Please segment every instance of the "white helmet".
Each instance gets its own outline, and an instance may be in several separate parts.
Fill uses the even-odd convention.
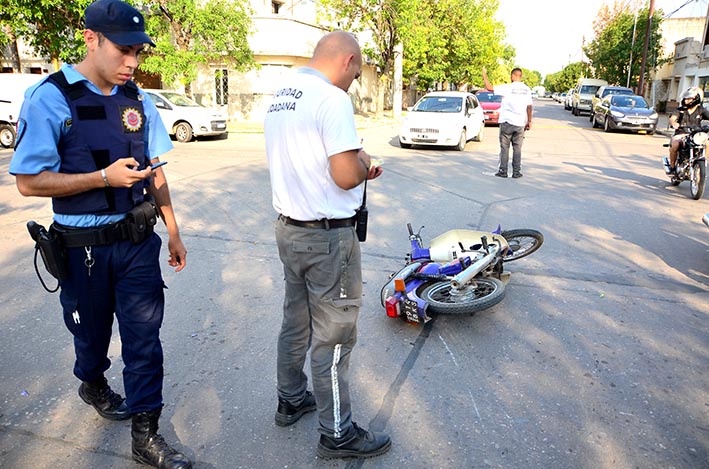
[[[703,102],[704,94],[701,88],[697,87],[691,87],[682,93],[680,100],[683,107],[691,108],[702,103]],[[689,99],[693,100],[689,104],[684,101]]]

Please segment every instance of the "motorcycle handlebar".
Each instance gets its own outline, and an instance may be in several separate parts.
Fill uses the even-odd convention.
[[[407,223],[407,225],[408,231],[410,236],[413,236],[413,231],[411,223]]]

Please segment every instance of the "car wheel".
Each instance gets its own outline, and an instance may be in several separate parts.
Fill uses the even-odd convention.
[[[175,136],[177,141],[185,143],[191,141],[193,137],[193,130],[189,123],[181,122],[175,126]]]
[[[8,124],[0,125],[0,146],[6,148],[10,148],[14,147],[16,135],[14,128]]]
[[[464,127],[461,132],[459,141],[455,148],[459,151],[464,151],[467,140],[466,131]]]
[[[655,134],[655,129],[654,127],[652,128],[647,131],[647,135],[650,135],[651,136]]]
[[[483,124],[485,123],[481,124],[478,134],[472,139],[477,142],[481,142],[483,141],[484,131],[485,125]]]
[[[410,149],[412,146],[412,144],[401,142],[403,141],[399,140],[400,147],[403,149]]]
[[[611,132],[612,130],[610,122],[610,120],[606,115],[606,117],[604,120],[604,124],[603,126],[604,132]]]

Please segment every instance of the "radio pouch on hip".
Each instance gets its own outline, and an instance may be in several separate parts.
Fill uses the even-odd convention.
[[[367,180],[365,177],[365,182],[362,205],[357,209],[355,217],[355,229],[359,242],[366,242],[367,232],[368,214],[368,210],[366,204],[366,192]]]
[[[37,254],[39,251],[46,269],[52,276],[58,280],[62,280],[68,277],[67,258],[60,238],[56,231],[51,228],[48,232],[44,226],[40,225],[33,221],[28,221],[27,226],[30,235],[35,242],[35,255],[34,259],[35,269],[40,280],[45,289],[50,292],[54,292],[58,290],[59,284],[54,290],[50,290],[46,285],[41,276],[37,267]]]
[[[141,243],[153,233],[154,227],[157,222],[158,213],[156,205],[149,201],[144,201],[129,211],[126,217],[125,222],[129,238],[133,244],[137,244]]]

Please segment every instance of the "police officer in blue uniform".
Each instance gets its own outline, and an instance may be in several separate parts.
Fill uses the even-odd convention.
[[[153,104],[130,80],[138,64],[138,55],[146,44],[154,45],[144,30],[144,18],[135,8],[119,0],[98,0],[85,9],[86,58],[76,66],[66,65],[26,93],[19,120],[16,146],[10,169],[23,196],[52,197],[54,222],[49,230],[63,242],[68,274],[60,282],[64,321],[74,338],[76,359],[73,373],[82,381],[78,395],[103,417],[112,420],[132,419],[132,452],[134,460],[159,468],[192,468],[191,460],[168,445],[157,431],[162,407],[163,356],[159,333],[164,311],[164,286],[159,264],[161,238],[151,229],[159,215],[168,231],[169,264],[178,272],[186,266],[186,253],[175,218],[164,171],[150,167],[173,146]],[[125,399],[111,389],[103,373],[111,366],[107,355],[115,313],[123,347]]]

